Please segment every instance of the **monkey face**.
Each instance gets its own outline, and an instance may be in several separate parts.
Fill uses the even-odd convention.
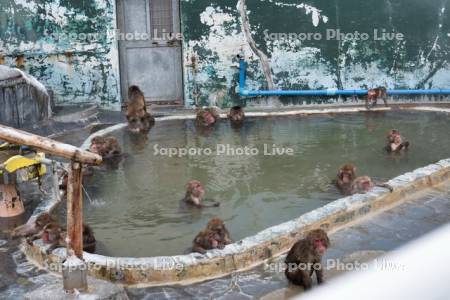
[[[186,185],[187,192],[191,195],[197,198],[199,198],[203,197],[204,193],[204,189],[200,181],[196,180],[190,180]]]
[[[317,229],[312,231],[308,234],[306,239],[310,241],[313,245],[314,249],[316,253],[322,256],[324,254],[330,243],[329,239],[325,231],[321,229]]]
[[[103,145],[98,143],[92,143],[89,148],[89,151],[93,153],[100,154],[101,154],[101,150]]]
[[[340,179],[343,181],[341,182],[348,184],[346,183],[351,183],[352,179],[352,173],[347,170],[341,170],[340,173]]]
[[[355,177],[355,168],[352,166],[354,165],[346,165],[340,168],[338,175],[339,179],[345,184],[351,184]]]
[[[372,188],[372,184],[371,180],[367,179],[365,179],[361,181],[361,186],[364,191],[367,192]]]
[[[203,117],[205,125],[209,126],[215,123],[215,118],[210,112],[206,111],[203,113]]]

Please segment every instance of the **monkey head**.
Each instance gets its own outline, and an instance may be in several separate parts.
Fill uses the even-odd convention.
[[[212,219],[208,221],[207,226],[208,229],[219,234],[222,234],[225,230],[225,225],[223,220],[219,218],[212,218]]]
[[[52,243],[60,239],[62,231],[62,229],[60,225],[54,222],[53,222],[44,226],[42,233],[42,239],[44,244]]]
[[[356,168],[351,164],[347,164],[343,166],[342,166],[339,171],[338,174],[338,178],[345,184],[350,184],[355,179],[356,175]]]
[[[210,231],[208,237],[208,243],[210,244],[211,248],[215,248],[214,249],[219,247],[219,242],[221,239],[220,235],[219,234],[212,231]]]
[[[191,180],[186,184],[186,188],[187,194],[191,195],[196,198],[202,198],[205,192],[203,187],[200,181],[196,180]]]
[[[209,111],[205,111],[204,113],[203,111],[203,120],[205,124],[205,125],[209,126],[215,123],[216,121],[214,117]]]
[[[369,99],[372,99],[377,97],[377,91],[374,89],[369,89],[367,95]]]
[[[196,123],[201,126],[207,127],[211,126],[216,123],[216,122],[220,116],[219,115],[218,111],[213,107],[208,107],[197,110]]]
[[[105,138],[101,136],[97,136],[93,138],[92,137],[90,148],[89,146],[89,151],[97,154],[102,155],[104,148],[105,142]]]
[[[367,192],[372,188],[373,188],[373,184],[371,178],[367,176],[361,176],[363,177],[359,177],[357,182],[358,186],[358,188],[360,191]]]
[[[233,122],[238,123],[243,121],[245,115],[241,107],[239,106],[235,106],[231,108],[229,114],[228,112],[228,117],[232,123]]]
[[[128,128],[130,132],[135,133],[143,133],[148,131],[150,126],[150,123],[148,119],[149,117],[147,113],[143,110],[140,111],[128,114],[126,116],[128,123]]]
[[[45,213],[42,213],[37,217],[35,221],[35,225],[40,228],[42,228],[48,224],[51,223],[55,222],[55,221],[52,216],[48,213],[44,212]]]
[[[322,256],[330,245],[330,241],[325,231],[321,229],[316,229],[311,231],[307,234],[306,239],[311,246],[318,255]]]

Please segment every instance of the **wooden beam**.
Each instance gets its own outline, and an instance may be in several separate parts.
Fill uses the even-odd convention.
[[[78,162],[72,162],[70,168],[68,180],[67,195],[67,253],[71,248],[77,257],[81,259],[83,258],[83,238],[82,234],[83,230],[82,203],[82,165]]]
[[[15,144],[27,146],[39,151],[42,151],[49,154],[66,158],[75,161],[87,164],[93,164],[98,165],[103,161],[100,155],[83,150],[72,145],[61,143],[48,138],[43,137],[10,127],[2,125],[0,125],[0,140]]]

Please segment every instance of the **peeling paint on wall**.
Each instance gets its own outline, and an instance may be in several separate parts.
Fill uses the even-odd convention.
[[[450,35],[450,14],[446,6],[448,1],[422,2],[404,0],[364,1],[313,0],[306,3],[292,0],[250,0],[246,2],[251,34],[258,48],[267,55],[275,87],[281,89],[316,89],[337,88],[356,89],[382,85],[391,88],[450,88]],[[185,49],[186,57],[193,55],[198,56],[198,65],[196,86],[202,106],[211,103],[210,96],[222,92],[224,98],[211,104],[226,106],[241,102],[233,92],[237,86],[236,55],[243,52],[249,65],[247,69],[247,84],[249,89],[266,89],[267,85],[258,56],[254,54],[242,32],[237,0],[208,1],[204,0],[190,1],[182,0],[182,31],[186,38]],[[342,34],[365,33],[369,35],[368,40],[326,37],[331,29]],[[186,99],[191,99],[191,87],[188,80],[185,88]],[[301,39],[307,33],[322,35],[320,39],[311,38]],[[274,35],[282,33],[293,37],[271,39]],[[397,34],[403,34],[403,40],[390,38]],[[300,103],[291,98],[292,103]],[[323,100],[308,98],[319,102]]]
[[[450,12],[447,0],[425,1],[395,0],[346,1],[332,0],[246,0],[246,9],[250,34],[257,47],[266,55],[274,87],[282,89],[364,88],[382,85],[391,88],[450,88]],[[118,50],[112,34],[116,28],[115,0],[100,0],[88,1],[60,0],[50,1],[0,0],[0,63],[10,66],[18,66],[42,81],[55,96],[56,104],[66,104],[87,102],[120,107]],[[238,0],[180,0],[183,43],[184,99],[187,107],[197,101],[200,106],[210,104],[225,107],[244,102],[237,94],[238,82],[238,54],[243,54],[247,61],[247,84],[249,89],[267,89],[267,77],[263,73],[260,59],[251,48],[242,30],[242,20],[238,7]],[[327,38],[330,29],[343,34],[368,33],[369,40]],[[402,34],[404,39],[375,39],[375,29],[380,36]],[[281,99],[286,102],[300,104],[302,99]],[[306,34],[319,34],[322,38],[302,38]],[[308,98],[308,101],[323,102],[324,99]],[[337,99],[325,99],[333,103]]]
[[[52,93],[56,104],[94,103],[119,107],[119,78],[116,46],[111,34],[115,28],[115,0],[77,1],[73,0],[39,1],[9,0],[0,0],[1,11],[0,16],[0,54],[5,57],[3,64],[10,66],[16,66],[17,57],[23,56],[23,62],[20,67],[27,72],[39,79]]]

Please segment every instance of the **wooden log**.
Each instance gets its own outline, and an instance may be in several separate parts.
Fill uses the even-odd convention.
[[[2,125],[0,125],[0,140],[15,144],[28,146],[36,150],[45,152],[49,154],[66,158],[75,161],[87,164],[99,164],[103,161],[100,155],[83,150],[72,145],[61,143],[48,138],[43,137],[10,127]]]
[[[82,203],[82,165],[78,162],[72,162],[70,171],[69,172],[67,192],[67,253],[70,253],[71,249],[77,257],[81,259],[83,258],[83,238],[82,234],[83,230]]]

